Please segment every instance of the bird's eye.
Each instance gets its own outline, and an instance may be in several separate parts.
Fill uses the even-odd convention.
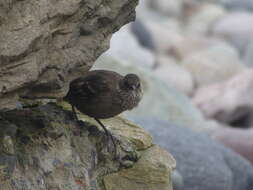
[[[140,88],[140,83],[138,83],[137,86],[137,88]]]

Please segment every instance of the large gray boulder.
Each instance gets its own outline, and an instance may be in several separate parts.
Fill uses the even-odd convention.
[[[251,163],[250,163],[239,155],[219,144],[208,136],[204,134],[194,132],[188,128],[172,125],[167,122],[151,118],[136,118],[134,121],[142,126],[151,133],[154,139],[154,142],[160,145],[164,148],[172,153],[177,162],[177,169],[183,178],[184,184],[184,189],[191,190],[253,190],[253,168]]]
[[[253,164],[253,148],[252,150],[253,144],[253,128],[245,129],[236,128],[226,127],[220,127],[222,128],[218,128],[212,131],[212,137],[220,142],[226,146],[232,149],[236,152],[237,152],[247,159]]]

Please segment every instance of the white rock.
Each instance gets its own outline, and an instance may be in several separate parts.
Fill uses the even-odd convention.
[[[191,95],[193,88],[194,84],[193,83],[193,79],[189,71],[188,71],[182,66],[176,63],[176,61],[172,59],[167,56],[163,56],[161,55],[157,58],[156,62],[158,66],[155,68],[154,73],[156,77],[160,79],[170,86],[172,86],[179,91],[187,95]]]
[[[169,52],[170,54],[171,55],[177,59],[182,60],[187,57],[194,53],[205,50],[214,46],[226,45],[226,43],[225,42],[220,40],[221,39],[207,37],[194,35],[187,35],[181,40],[176,43],[172,44]]]
[[[161,23],[150,22],[146,22],[145,24],[152,36],[155,44],[156,50],[157,53],[162,54],[168,54],[168,53],[173,45],[178,43],[183,40],[183,37],[179,28],[177,21],[173,20],[168,20],[170,21]]]
[[[252,11],[253,9],[253,1],[251,0],[225,0],[227,1],[223,1],[225,2],[223,3],[227,9],[232,10],[247,10]]]
[[[237,120],[253,113],[253,70],[249,69],[242,72],[236,76],[229,80],[222,83],[215,84],[199,89],[196,93],[193,99],[194,104],[199,108],[206,117],[215,119],[221,122],[228,123],[233,122]]]
[[[189,33],[193,34],[207,34],[209,30],[215,22],[223,16],[224,16],[226,12],[224,8],[220,6],[213,4],[205,4],[201,6],[200,6],[194,14],[188,19],[188,23],[186,27],[186,31],[188,35]]]
[[[187,57],[182,61],[182,65],[190,71],[193,77],[196,87],[202,87],[202,86],[223,81],[228,79],[242,71],[245,67],[240,61],[236,50],[228,45],[221,44],[219,45],[211,47],[202,51],[197,52]]]
[[[154,57],[152,53],[146,49],[142,48],[139,44],[136,39],[130,31],[129,26],[128,24],[127,26],[125,26],[119,31],[114,34],[111,40],[110,47],[110,48],[105,54],[109,55],[122,60],[123,63],[128,64],[129,62],[133,64],[139,65],[141,67],[148,68],[152,68],[154,65]]]
[[[179,16],[181,14],[182,8],[182,0],[148,0],[149,3],[151,8],[160,13],[167,16]]]
[[[243,54],[251,39],[252,39],[253,33],[253,13],[241,12],[232,12],[226,16],[221,19],[220,21],[215,24],[212,33],[215,35],[223,38],[232,44],[239,50],[240,54]]]

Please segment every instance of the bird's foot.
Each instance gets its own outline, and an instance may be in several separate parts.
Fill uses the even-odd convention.
[[[76,126],[74,131],[74,135],[77,136],[81,136],[82,134],[82,127],[83,129],[86,125],[87,126],[85,122],[81,120],[77,120],[75,121],[77,125]]]
[[[120,158],[120,151],[119,153],[117,145],[118,141],[118,140],[109,132],[107,136],[108,140],[108,142],[110,141],[112,142],[113,148],[113,149],[110,150],[111,146],[112,147],[111,145],[110,147],[111,143],[108,143],[108,148],[110,153],[111,151],[114,155],[114,160],[119,160]]]
[[[119,162],[120,162],[120,166],[124,168],[129,168],[133,166],[134,164],[135,163],[140,159],[141,155],[134,147],[130,146],[128,142],[124,142],[124,141],[119,144],[121,152],[121,156]]]
[[[70,119],[72,120],[76,120],[76,119],[75,115],[71,112],[69,115]]]
[[[114,138],[110,131],[107,130],[105,126],[99,119],[95,118],[94,118],[99,124],[103,129],[108,139],[110,138],[113,144],[114,150],[114,157],[116,160],[118,156],[116,155],[118,155],[117,152],[117,145],[115,141],[116,138]]]
[[[84,127],[86,125],[84,121],[80,120],[77,120],[77,124],[81,127]]]

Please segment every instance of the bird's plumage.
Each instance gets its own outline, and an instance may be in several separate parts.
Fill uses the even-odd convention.
[[[70,88],[68,93],[64,99],[74,106],[83,113],[95,118],[107,118],[112,117],[119,114],[124,111],[131,109],[138,105],[138,104],[141,99],[141,87],[130,88],[128,84],[136,83],[136,87],[139,80],[138,76],[131,73],[129,77],[125,77],[117,73],[112,71],[102,70],[93,70],[95,71],[90,71],[84,76],[74,80],[70,84]]]

